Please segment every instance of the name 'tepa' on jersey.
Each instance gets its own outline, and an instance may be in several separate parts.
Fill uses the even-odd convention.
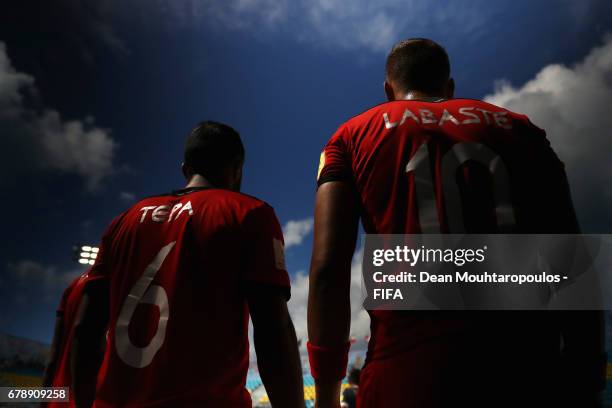
[[[192,216],[194,212],[191,201],[188,201],[184,204],[179,202],[172,207],[168,205],[148,206],[141,207],[139,211],[141,212],[140,223],[142,223],[148,220],[158,223],[167,222],[171,222],[177,220],[183,213],[187,213],[188,216]]]

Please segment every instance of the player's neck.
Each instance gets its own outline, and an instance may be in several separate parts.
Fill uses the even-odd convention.
[[[211,183],[204,177],[202,175],[196,174],[195,173],[189,180],[185,188],[203,187],[214,188],[215,186]]]
[[[398,100],[411,100],[432,101],[437,101],[445,99],[443,96],[435,95],[430,94],[419,91],[410,91],[403,95],[404,96],[398,98]]]

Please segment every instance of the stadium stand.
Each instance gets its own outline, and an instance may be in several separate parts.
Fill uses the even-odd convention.
[[[303,373],[304,378],[303,382],[304,386],[304,394],[306,405],[305,403],[306,408],[310,408],[314,407],[315,393],[314,379],[312,377],[310,373]],[[267,408],[271,406],[267,394],[265,394],[257,401],[253,401],[257,408]],[[342,390],[349,386],[345,378],[342,384]]]
[[[44,369],[47,359],[49,347],[42,343],[0,333],[0,386],[7,387],[40,387],[42,384],[42,378]],[[23,408],[40,407],[39,403],[20,403],[16,404],[0,403],[0,406],[7,407]]]
[[[41,386],[42,382],[42,377],[46,363],[49,350],[49,346],[42,343],[0,333],[0,386],[9,386],[30,387]]]
[[[248,391],[252,393],[254,391],[259,388],[262,384],[262,382],[261,378],[253,376],[248,376],[246,382],[246,387]]]

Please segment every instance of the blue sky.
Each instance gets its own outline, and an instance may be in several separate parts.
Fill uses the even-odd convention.
[[[63,1],[53,5],[31,0],[4,4],[0,27],[0,131],[5,143],[0,181],[4,230],[0,263],[0,331],[46,341],[50,338],[55,308],[64,285],[82,269],[71,261],[71,245],[80,242],[96,242],[109,221],[138,198],[183,186],[179,169],[183,142],[188,130],[201,119],[225,121],[241,132],[247,152],[243,191],[272,203],[283,225],[295,220],[287,230],[293,244],[287,250],[287,263],[296,283],[293,310],[299,332],[304,330],[303,304],[305,280],[296,273],[307,270],[311,236],[309,231],[319,154],[327,139],[344,120],[383,100],[384,58],[392,44],[407,37],[430,37],[447,47],[459,97],[490,99],[531,115],[536,123],[556,131],[548,137],[567,164],[577,206],[586,232],[611,232],[612,167],[604,162],[608,152],[609,120],[605,114],[605,102],[612,102],[612,46],[605,35],[612,32],[612,3],[605,1],[436,1],[242,0],[220,1],[194,0]],[[557,126],[579,108],[584,109],[565,127]],[[32,7],[42,8],[39,21],[28,18]]]

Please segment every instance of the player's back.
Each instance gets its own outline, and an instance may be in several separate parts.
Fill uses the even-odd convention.
[[[248,310],[243,290],[251,259],[259,223],[273,215],[273,210],[267,204],[246,195],[225,190],[196,188],[143,200],[122,215],[112,224],[103,240],[98,274],[110,277],[110,329],[107,337],[108,345],[98,382],[97,406],[182,406],[186,404],[221,407],[250,406],[250,397],[244,387],[248,365]]]
[[[535,233],[576,232],[576,224],[562,164],[550,148],[543,131],[530,123],[527,117],[481,101],[462,99],[432,102],[404,100],[381,104],[346,122],[329,141],[322,156],[318,185],[327,181],[348,180],[353,183],[360,198],[362,223],[367,234],[460,233]],[[559,349],[559,332],[554,314],[487,312],[419,312],[378,310],[370,312],[372,330],[367,359],[370,365],[394,364],[412,372],[421,373],[422,381],[427,381],[427,373],[440,379],[456,377],[451,383],[457,385],[461,377],[463,387],[479,385],[486,391],[485,381],[518,380],[517,376],[538,378],[542,387],[554,371]],[[401,390],[410,376],[397,373],[399,383],[388,387]],[[451,393],[458,390],[447,384],[441,388]]]

